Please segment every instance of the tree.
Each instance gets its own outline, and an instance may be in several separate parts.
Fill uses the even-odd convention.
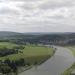
[[[6,64],[2,64],[0,68],[1,73],[4,74],[9,75],[7,74],[11,73],[11,68]]]
[[[17,75],[18,73],[18,69],[16,64],[13,60],[10,65],[10,66],[12,69],[14,74]]]
[[[9,65],[9,67],[11,63],[10,59],[6,58],[8,59],[5,59],[4,63]]]

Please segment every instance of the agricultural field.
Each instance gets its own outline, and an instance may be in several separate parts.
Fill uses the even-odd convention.
[[[1,42],[0,45],[0,49],[7,48],[11,49],[12,48],[17,46],[19,45],[7,42]]]
[[[24,64],[24,68],[27,64],[28,66],[28,67],[32,65],[39,65],[43,63],[44,62],[54,54],[55,50],[52,48],[51,48],[44,46],[40,46],[33,44],[35,45],[18,45],[13,43],[5,42],[1,42],[0,45],[0,59],[1,63],[0,61],[1,64],[0,65],[3,64],[1,62],[6,63],[8,63],[4,65],[6,68],[7,64],[9,65],[10,62],[11,66],[13,65],[11,64],[12,62],[14,66],[15,64],[19,67],[20,67],[22,63],[22,67]]]
[[[17,54],[8,55],[4,57],[0,57],[0,59],[5,59],[5,58],[9,58],[10,60],[17,60],[21,58],[25,58],[29,60],[29,58],[33,58],[36,59],[37,58],[38,61],[38,58],[41,59],[40,57],[47,57],[47,56],[51,56],[53,54],[53,49],[52,48],[48,48],[43,46],[36,46],[36,45],[25,45],[23,50],[19,50],[19,52]],[[2,44],[0,43],[0,48],[7,47],[8,48],[9,47],[9,48],[14,48],[16,46],[19,46],[15,44],[12,44],[12,43],[3,43]],[[37,58],[37,57],[39,57]],[[31,60],[30,61],[31,61]]]

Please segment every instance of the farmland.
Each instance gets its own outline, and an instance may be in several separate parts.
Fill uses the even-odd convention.
[[[15,54],[6,56],[4,57],[0,57],[0,59],[3,59],[8,58],[12,60],[17,60],[21,58],[25,58],[36,57],[45,56],[49,56],[53,54],[53,52],[52,48],[49,48],[42,46],[28,45],[23,46],[26,47],[22,50],[18,50],[22,52],[22,53]],[[4,48],[5,47],[10,48],[14,48],[15,46],[19,46],[18,45],[10,43],[5,43],[7,42],[1,44],[0,42],[0,48]]]
[[[0,45],[0,54],[1,52],[2,56],[0,56],[0,61],[4,63],[6,62],[4,61],[8,61],[7,60],[11,62],[13,61],[17,63],[15,64],[19,67],[23,66],[21,67],[25,66],[24,67],[28,65],[28,67],[32,65],[38,65],[44,62],[54,54],[54,50],[55,49],[44,46],[39,46],[34,44],[24,45],[18,45],[13,43],[5,42],[1,42]],[[22,63],[21,61],[22,59]]]

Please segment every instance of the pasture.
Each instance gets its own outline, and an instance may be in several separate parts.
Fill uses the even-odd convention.
[[[54,51],[52,48],[49,48],[44,46],[32,45],[23,45],[24,47],[24,49],[20,49],[17,54],[13,54],[2,57],[0,57],[0,60],[4,60],[8,58],[9,59],[12,61],[14,61],[18,60],[22,58],[24,59],[26,63],[32,64],[36,63],[35,62],[39,64],[45,61],[53,55]],[[10,48],[14,49],[14,47],[19,46],[19,45],[11,43],[5,42],[1,42],[0,45],[0,49],[5,48],[9,48],[12,49]]]

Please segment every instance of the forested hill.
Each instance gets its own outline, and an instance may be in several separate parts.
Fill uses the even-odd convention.
[[[21,40],[19,41],[30,42],[35,42],[46,41],[44,42],[48,41],[46,42],[51,41],[57,41],[61,40],[62,41],[71,40],[72,43],[73,42],[74,44],[75,40],[75,33],[23,33],[11,32],[7,32],[4,31],[0,32],[0,41],[3,40],[12,40],[10,39],[15,40],[19,40],[17,41]],[[69,42],[70,42],[70,41],[69,41]]]
[[[54,39],[58,39],[56,40],[60,39],[71,38],[69,39],[74,38],[75,38],[75,33],[22,33],[12,32],[4,31],[0,31],[0,38],[6,38],[4,37],[9,38],[18,38],[16,39],[21,38],[25,39],[23,38],[35,39],[45,39],[45,40],[49,39],[53,40]]]

